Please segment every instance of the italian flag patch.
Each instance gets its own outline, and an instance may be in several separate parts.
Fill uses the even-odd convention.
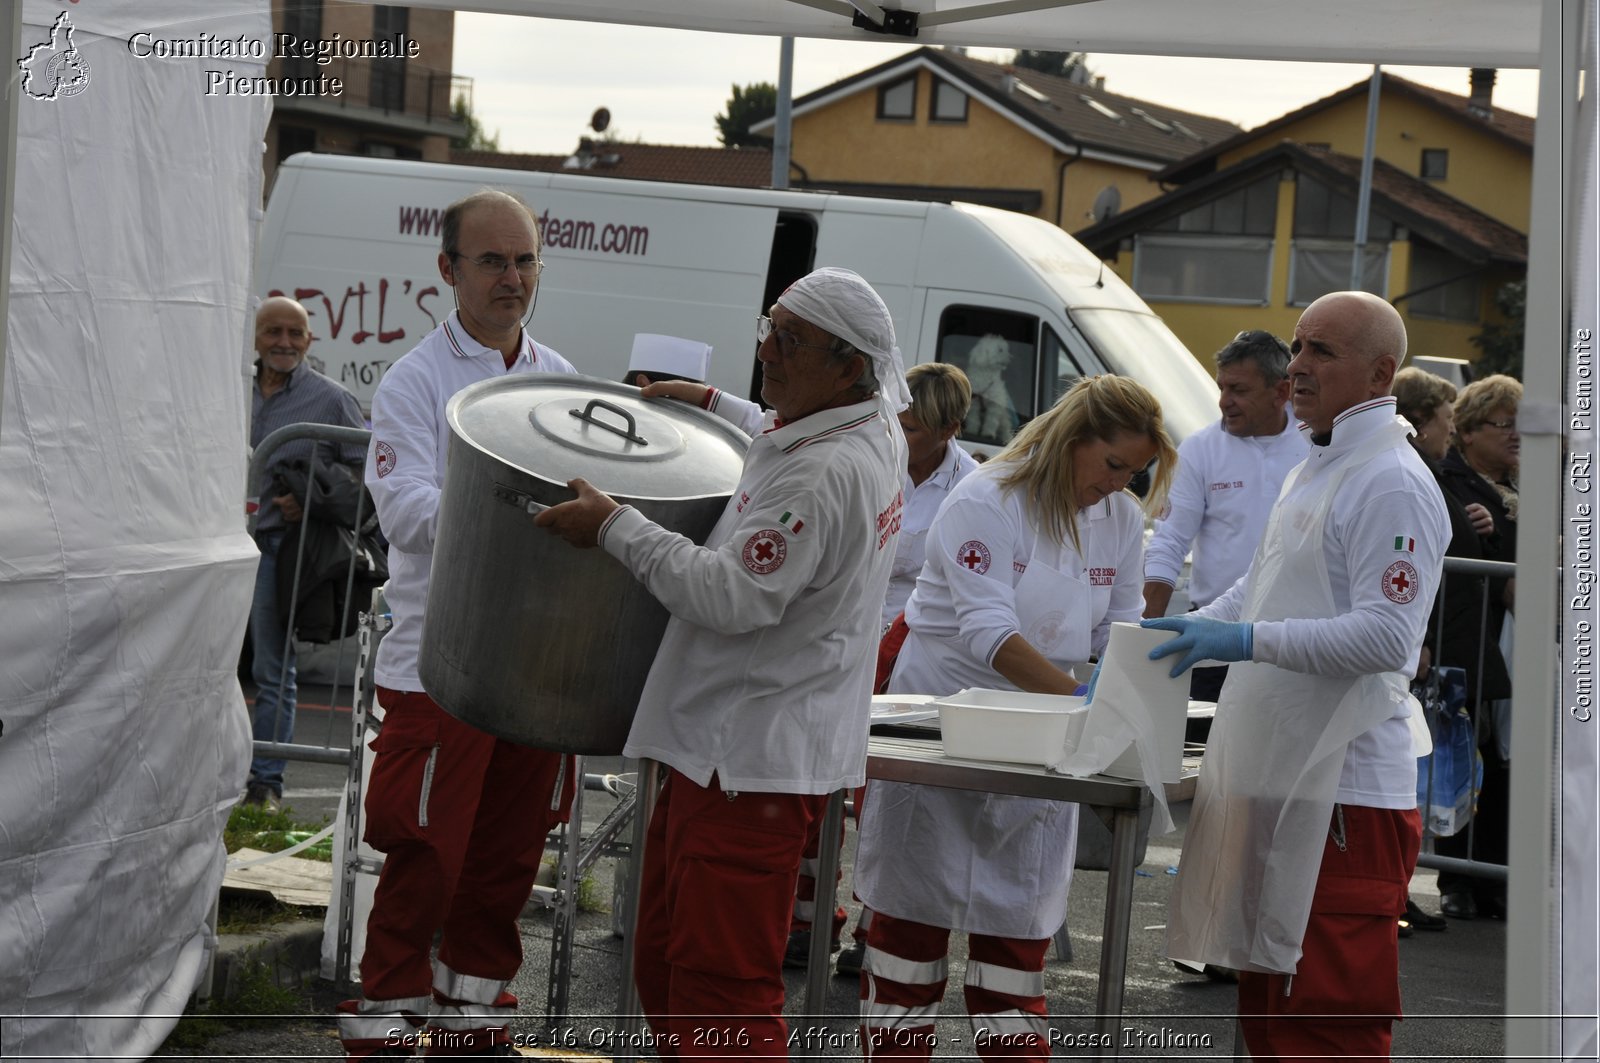
[[[1395,551],[1414,552],[1415,539],[1403,536],[1397,536],[1394,540],[1394,547]]]
[[[787,511],[779,518],[779,523],[792,534],[796,534],[800,532],[805,523],[791,512]]]

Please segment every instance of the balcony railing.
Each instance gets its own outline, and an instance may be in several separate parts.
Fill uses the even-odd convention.
[[[337,96],[323,91],[317,94],[279,95],[278,104],[292,106],[294,101],[314,98],[321,104],[352,108],[368,108],[388,115],[432,122],[447,122],[451,120],[452,99],[463,94],[470,100],[473,88],[473,78],[419,66],[412,61],[345,57],[335,56],[324,66],[309,58],[274,59],[269,63],[268,76],[286,79],[339,79],[343,87]]]

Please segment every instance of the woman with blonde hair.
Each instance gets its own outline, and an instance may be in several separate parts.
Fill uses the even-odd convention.
[[[1441,462],[1439,480],[1446,493],[1465,505],[1476,503],[1488,510],[1494,527],[1482,540],[1484,559],[1515,563],[1516,553],[1520,443],[1517,418],[1523,387],[1516,379],[1497,373],[1468,384],[1456,398],[1453,409],[1456,445]],[[1504,697],[1485,696],[1488,720],[1478,720],[1479,748],[1483,755],[1483,784],[1473,821],[1472,858],[1504,865],[1508,854],[1510,750],[1509,679]],[[1456,919],[1506,918],[1505,884],[1459,875],[1440,873],[1441,912]],[[1509,673],[1510,659],[1509,631],[1516,584],[1515,578],[1490,581],[1488,638],[1500,641],[1501,656]],[[1449,838],[1439,849],[1449,853],[1465,843]]]
[[[971,686],[1071,695],[1089,675],[1088,661],[1106,648],[1112,621],[1138,621],[1142,608],[1144,510],[1126,486],[1136,473],[1156,461],[1144,511],[1159,509],[1173,474],[1176,455],[1154,396],[1131,378],[1099,376],[1078,382],[1053,408],[1023,427],[1000,454],[956,485],[929,530],[926,562],[906,608],[907,637],[890,680],[889,691],[946,695]],[[1050,801],[873,781],[856,862],[857,894],[874,913],[862,976],[862,1036],[866,1055],[928,1059],[938,1004],[944,993],[949,932],[957,929],[970,935],[965,995],[974,1030],[1009,1033],[1003,1046],[978,1044],[979,1053],[1045,1059],[1050,1052],[1042,970],[1050,938],[1063,922],[1075,853],[1078,806]]]

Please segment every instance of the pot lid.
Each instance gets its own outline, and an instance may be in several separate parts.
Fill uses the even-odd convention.
[[[528,474],[564,487],[569,479],[582,478],[608,494],[632,498],[668,499],[730,494],[738,483],[749,441],[745,435],[723,419],[678,400],[641,397],[638,387],[574,374],[530,373],[497,377],[467,386],[448,402],[446,414],[452,432],[465,443]]]

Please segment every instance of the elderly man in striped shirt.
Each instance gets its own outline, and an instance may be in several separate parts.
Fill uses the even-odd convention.
[[[296,705],[296,659],[277,600],[277,556],[290,526],[302,519],[302,505],[273,472],[285,462],[309,460],[315,447],[319,461],[360,465],[365,455],[362,446],[298,440],[286,443],[273,454],[262,482],[251,485],[251,494],[261,501],[254,535],[261,553],[250,616],[252,677],[258,689],[253,709],[255,740],[287,742],[292,736]],[[251,445],[255,449],[272,432],[291,424],[310,423],[366,428],[359,404],[352,393],[305,362],[312,338],[307,311],[296,300],[276,295],[260,303],[255,326],[256,376],[252,390]],[[252,760],[244,802],[277,809],[283,794],[284,759],[256,757]]]

